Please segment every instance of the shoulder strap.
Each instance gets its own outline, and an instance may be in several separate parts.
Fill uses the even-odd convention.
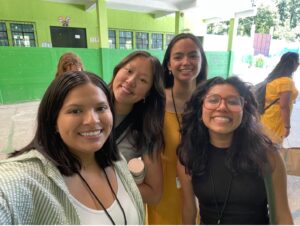
[[[115,129],[115,140],[117,140],[119,138],[132,122],[133,120],[133,112],[130,112],[122,121]]]
[[[269,105],[264,108],[264,110],[266,110],[276,103],[280,98],[276,98],[276,99],[272,101]]]
[[[273,100],[269,105],[264,108],[264,111],[271,107],[273,105],[278,101],[279,101],[280,98],[277,98]],[[266,78],[265,81],[267,86],[267,83],[271,82],[272,80],[271,81]]]

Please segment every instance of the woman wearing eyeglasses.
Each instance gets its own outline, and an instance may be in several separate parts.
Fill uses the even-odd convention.
[[[231,77],[227,79],[217,77],[200,84],[195,90],[184,111],[182,122],[182,139],[177,151],[179,159],[177,167],[179,178],[182,186],[183,204],[183,224],[194,224],[196,220],[196,207],[195,196],[199,203],[201,224],[245,224],[249,225],[260,224],[293,224],[287,197],[287,186],[285,170],[282,160],[273,143],[262,131],[259,121],[256,103],[249,86],[236,77]]]

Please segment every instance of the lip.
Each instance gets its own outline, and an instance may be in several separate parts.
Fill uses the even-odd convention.
[[[82,137],[87,138],[96,138],[100,137],[103,132],[103,129],[96,129],[92,130],[88,130],[77,133]]]
[[[228,116],[215,116],[211,117],[215,122],[220,123],[228,123],[232,122],[232,118]]]
[[[120,86],[122,91],[127,94],[129,95],[133,94],[132,90],[126,86],[124,85],[122,85]]]

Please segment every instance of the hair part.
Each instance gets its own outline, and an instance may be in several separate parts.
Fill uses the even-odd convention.
[[[207,59],[202,46],[199,39],[194,35],[190,33],[181,33],[177,35],[171,40],[171,41],[168,46],[165,53],[162,65],[163,66],[164,82],[165,87],[168,88],[172,87],[174,83],[174,78],[172,74],[170,74],[168,67],[170,60],[171,51],[174,45],[179,41],[185,39],[191,39],[197,46],[200,52],[201,58],[201,68],[199,74],[197,75],[196,82],[197,84],[207,79],[207,75],[208,67]]]
[[[95,74],[81,71],[69,71],[60,76],[52,82],[46,91],[39,105],[37,117],[37,129],[33,140],[26,146],[20,150],[13,153],[12,157],[35,149],[41,153],[56,166],[63,175],[70,176],[77,172],[81,169],[81,163],[78,157],[71,153],[69,149],[62,139],[57,131],[57,119],[66,98],[70,91],[78,87],[79,86],[91,83],[101,89],[105,94],[111,110],[114,119],[114,109],[109,89],[103,80]],[[95,154],[96,161],[102,168],[112,165],[114,160],[115,161],[119,160],[120,158],[114,138],[114,132],[113,129],[105,143]]]

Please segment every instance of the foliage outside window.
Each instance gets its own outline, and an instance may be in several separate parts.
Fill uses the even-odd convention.
[[[116,47],[116,31],[114,30],[109,30],[109,48],[111,48],[115,49]]]
[[[144,32],[136,32],[136,49],[148,49],[149,39],[148,33]]]
[[[173,38],[174,36],[174,34],[166,34],[166,42],[165,47],[166,49]]]
[[[6,25],[4,22],[0,22],[0,46],[7,46],[9,45],[8,40]]]
[[[163,35],[159,33],[152,33],[152,49],[156,49],[161,50],[163,49]]]
[[[26,24],[14,23],[10,23],[11,32],[12,36],[12,41],[14,46],[34,47],[36,46],[34,30],[34,28],[32,24]]]
[[[132,32],[126,31],[120,31],[119,34],[119,43],[120,49],[132,49]]]

